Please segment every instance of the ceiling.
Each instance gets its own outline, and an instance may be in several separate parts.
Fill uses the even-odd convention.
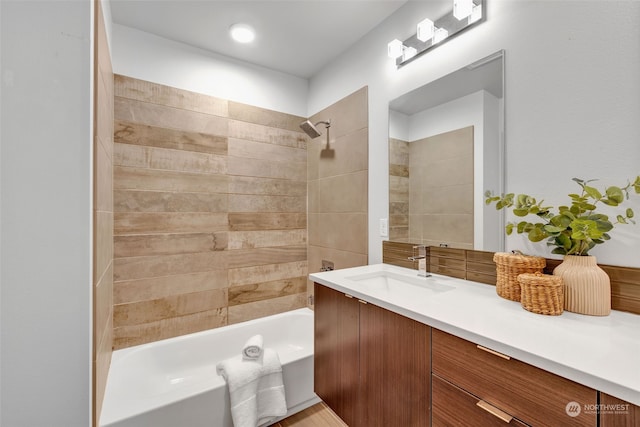
[[[113,22],[213,52],[304,78],[311,77],[407,2],[407,0],[294,0],[283,1],[271,0],[254,1],[183,0],[110,0],[112,18]],[[238,44],[229,37],[228,30],[231,25],[240,22],[248,24],[255,28],[257,35],[251,44]]]

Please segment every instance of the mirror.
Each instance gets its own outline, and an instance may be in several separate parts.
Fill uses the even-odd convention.
[[[503,194],[504,182],[504,51],[501,50],[391,101],[389,108],[389,240],[434,246],[492,251],[504,251],[504,215],[484,203],[484,193],[488,190],[496,194]]]

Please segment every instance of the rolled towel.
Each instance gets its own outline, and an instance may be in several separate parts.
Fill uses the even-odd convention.
[[[242,355],[245,360],[254,360],[259,359],[262,354],[263,350],[263,339],[262,335],[258,335],[252,336],[245,344],[242,350]]]

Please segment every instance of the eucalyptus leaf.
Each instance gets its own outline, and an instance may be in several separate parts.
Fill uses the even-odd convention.
[[[587,255],[592,248],[611,239],[609,232],[614,228],[614,224],[635,224],[633,210],[628,208],[622,213],[616,213],[616,222],[612,223],[608,215],[596,212],[599,204],[615,208],[628,199],[632,188],[636,194],[640,194],[640,174],[632,182],[627,180],[627,185],[623,187],[613,186],[607,187],[603,192],[594,186],[589,184],[595,180],[572,179],[580,186],[582,193],[569,193],[570,205],[560,205],[556,208],[543,206],[543,201],[537,202],[535,197],[525,194],[520,194],[516,197],[513,192],[500,196],[494,196],[489,192],[485,192],[486,201],[487,205],[495,203],[497,210],[511,208],[514,215],[521,217],[531,214],[537,216],[541,222],[533,223],[526,221],[521,221],[517,223],[508,223],[505,227],[506,234],[511,235],[515,229],[519,234],[526,234],[528,239],[533,242],[537,242],[547,239],[546,245],[553,247],[552,253],[567,255]]]

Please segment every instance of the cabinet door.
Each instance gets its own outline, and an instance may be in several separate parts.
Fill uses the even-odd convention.
[[[406,426],[428,426],[430,418],[430,327],[374,305],[360,303],[360,393],[363,404],[361,408],[360,425],[370,427]]]
[[[600,427],[636,427],[640,425],[640,407],[601,392],[600,393]]]
[[[315,309],[314,389],[317,395],[339,416],[351,427],[358,426],[357,420],[358,414],[359,365],[359,303],[355,299],[346,297],[344,293],[339,292],[315,283]]]

